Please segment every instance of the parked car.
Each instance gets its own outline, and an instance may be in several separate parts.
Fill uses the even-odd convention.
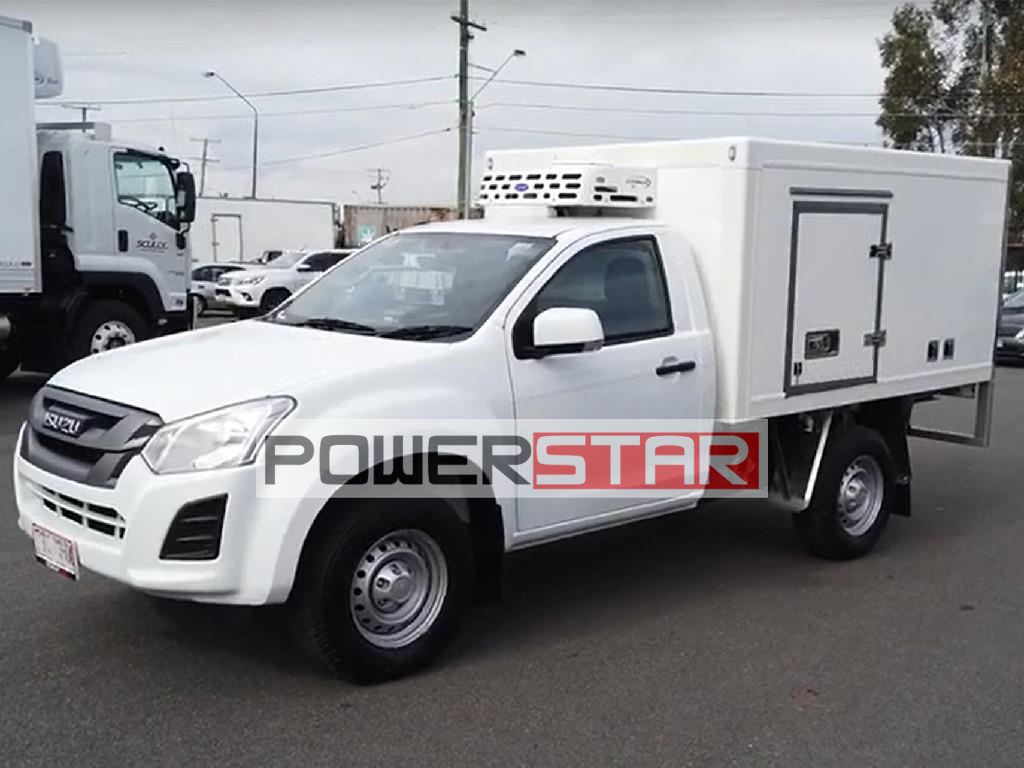
[[[233,272],[246,270],[248,265],[237,263],[212,263],[195,266],[192,272],[190,292],[194,314],[199,317],[209,309],[221,309],[226,308],[219,304],[215,295],[215,286],[221,276]]]
[[[242,315],[268,312],[305,285],[352,253],[353,249],[308,252],[302,251],[286,251],[271,262],[258,268],[249,269],[242,273],[227,274],[222,276],[215,289],[215,298],[237,314]]]
[[[1024,291],[1019,291],[1010,296],[1003,302],[997,334],[995,355],[998,362],[1024,361]]]

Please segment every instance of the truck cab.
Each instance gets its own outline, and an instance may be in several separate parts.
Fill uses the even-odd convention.
[[[130,146],[112,140],[108,125],[36,123],[32,86],[36,100],[60,95],[63,79],[57,46],[32,36],[30,23],[0,18],[0,59],[4,64],[0,85],[0,101],[5,117],[5,130],[0,136],[0,156],[6,171],[0,182],[0,200],[5,201],[0,238],[0,374],[5,376],[17,367],[49,373],[75,359],[190,326],[188,296],[190,256],[189,230],[195,208],[194,182],[187,168],[161,150]]]

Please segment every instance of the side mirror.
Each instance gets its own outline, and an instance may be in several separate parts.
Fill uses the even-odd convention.
[[[179,223],[191,223],[195,221],[196,207],[196,188],[193,174],[187,171],[180,171],[176,177],[176,205]]]
[[[604,332],[600,318],[594,310],[582,308],[556,308],[546,309],[536,316],[533,322],[534,339],[533,350],[536,356],[594,351],[601,348],[604,342]]]

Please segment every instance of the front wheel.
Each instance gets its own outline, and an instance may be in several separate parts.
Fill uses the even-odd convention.
[[[79,316],[72,332],[71,349],[73,360],[135,343],[148,338],[148,329],[144,320],[137,310],[129,304],[116,300],[101,300],[88,305]]]
[[[864,555],[874,547],[886,527],[890,514],[894,478],[893,461],[886,443],[876,431],[860,426],[854,426],[832,439],[826,449],[810,506],[794,516],[795,528],[806,549],[814,555],[830,559],[850,559]]]
[[[409,674],[428,664],[454,635],[470,595],[472,578],[472,548],[467,528],[444,503],[431,500],[407,501],[401,503],[382,501],[360,505],[344,512],[325,511],[337,517],[325,521],[304,554],[293,596],[294,624],[298,641],[331,671],[355,682],[376,682]]]
[[[266,314],[270,312],[292,295],[287,289],[277,288],[266,290],[259,303],[259,314]]]

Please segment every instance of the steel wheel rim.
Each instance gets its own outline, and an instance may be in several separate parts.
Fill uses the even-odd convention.
[[[374,542],[359,559],[350,586],[350,604],[353,621],[363,638],[376,647],[390,649],[401,648],[414,642],[432,627],[442,609],[448,588],[448,570],[445,556],[437,542],[428,534],[420,530],[407,529],[390,533]]]
[[[841,480],[837,498],[837,509],[840,526],[848,534],[855,537],[865,534],[874,524],[878,518],[884,499],[884,474],[878,461],[870,455],[862,455],[853,460],[846,469]]]
[[[121,321],[107,321],[99,326],[93,334],[90,346],[90,355],[135,343],[136,337],[130,326]]]

